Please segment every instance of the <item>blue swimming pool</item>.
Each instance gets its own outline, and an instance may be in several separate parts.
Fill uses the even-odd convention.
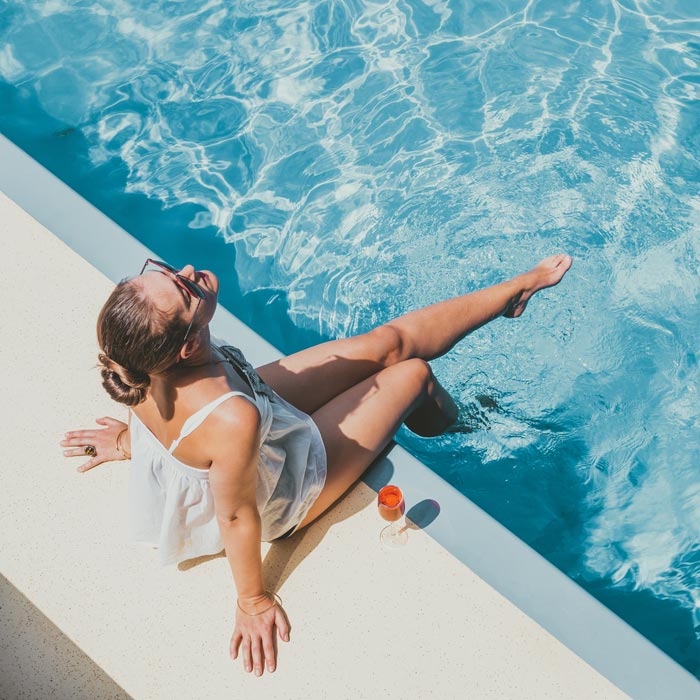
[[[411,308],[500,280],[561,249],[575,256],[574,268],[560,287],[543,292],[519,321],[500,320],[479,331],[432,365],[458,399],[472,432],[427,441],[402,432],[399,442],[696,675],[700,673],[700,490],[698,428],[700,161],[700,13],[691,3],[585,2],[566,7],[550,2],[259,2],[151,2],[78,2],[11,0],[0,7],[0,130],[166,259],[212,267],[227,281],[222,303],[286,353],[325,338],[356,333]]]

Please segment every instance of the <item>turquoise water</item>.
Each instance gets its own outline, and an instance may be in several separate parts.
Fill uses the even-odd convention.
[[[10,0],[0,5],[0,129],[167,260],[213,267],[225,281],[224,304],[287,353],[321,339],[358,333],[409,309],[501,280],[560,250],[574,255],[574,267],[560,287],[542,292],[518,321],[499,320],[476,332],[432,367],[458,400],[471,432],[426,441],[402,431],[398,441],[696,675],[700,674],[700,451],[698,447],[700,196],[700,12],[692,2],[451,2],[444,0],[385,2],[171,2],[100,1]]]

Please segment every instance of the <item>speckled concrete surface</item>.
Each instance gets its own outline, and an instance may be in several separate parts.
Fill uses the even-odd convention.
[[[3,302],[0,306],[0,365],[3,375],[2,465],[0,480],[0,571],[3,575],[0,698],[25,698],[66,697],[157,699],[230,698],[349,698],[574,700],[616,700],[626,696],[420,530],[411,530],[409,546],[398,552],[384,552],[377,538],[383,524],[376,512],[373,491],[361,483],[320,522],[286,542],[264,549],[267,584],[278,589],[293,626],[290,644],[281,643],[278,672],[255,679],[227,656],[234,615],[235,597],[228,561],[222,556],[180,567],[159,568],[154,551],[126,540],[127,462],[105,464],[83,475],[74,471],[79,461],[64,459],[58,444],[65,430],[94,425],[94,418],[110,414],[123,420],[125,411],[109,399],[100,386],[96,363],[95,318],[113,284],[7,198],[0,194],[0,236],[3,243]]]

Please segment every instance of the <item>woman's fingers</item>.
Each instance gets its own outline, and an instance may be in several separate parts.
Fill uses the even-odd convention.
[[[236,631],[231,639],[230,650],[231,656],[234,660],[238,657],[238,653],[241,643],[242,639],[242,635]]]
[[[274,672],[276,665],[276,652],[274,644],[274,630],[270,630],[262,639],[262,645],[265,667],[270,672]]]
[[[253,639],[252,638],[251,649],[253,664],[253,671],[257,677],[258,676],[262,675],[264,667],[264,659],[262,639],[258,637]]]
[[[104,462],[109,461],[117,457],[116,451],[116,432],[125,428],[127,424],[105,415],[105,417],[95,419],[97,423],[105,426],[105,428],[70,431],[66,433],[60,445],[65,448],[63,454],[67,457],[77,457],[86,455],[85,450],[87,446],[92,446],[96,452],[88,461],[77,468],[77,472],[85,472]]]
[[[246,672],[250,672],[252,669],[251,642],[250,638],[244,638],[241,645],[241,653],[243,665]]]
[[[96,454],[90,458],[88,462],[78,468],[78,471],[84,471],[98,465],[104,461],[101,454],[101,448],[97,442],[90,442],[86,440],[82,442],[79,442],[79,446],[64,449],[63,454],[66,457],[75,457],[86,456],[85,448],[89,444],[96,448]],[[64,440],[60,445],[64,446],[67,444]]]
[[[99,436],[104,435],[110,431],[104,429],[90,429],[70,431],[65,433],[64,438],[61,444],[78,444],[87,441],[85,444],[90,444],[90,441],[95,439]],[[113,428],[119,427],[121,429],[128,427],[126,423],[108,416],[96,419],[98,424]]]
[[[82,430],[80,431],[72,431],[65,434],[64,439],[61,443],[63,445],[73,445],[81,443],[89,443],[90,440],[97,438],[98,432],[94,430]]]
[[[84,472],[89,470],[101,464],[105,460],[99,459],[96,457],[91,459],[87,462],[77,468],[77,472]]]
[[[103,463],[105,460],[96,455],[96,456],[90,459],[75,469],[79,472],[84,472],[90,470],[99,465]],[[76,451],[71,455],[68,451],[64,452],[64,456],[71,457],[80,456],[84,456],[84,450]]]
[[[276,606],[277,610],[275,620],[275,624],[277,627],[280,638],[285,642],[289,642],[290,630],[290,625],[285,612],[280,606]]]
[[[123,423],[123,422],[113,418],[109,416],[106,416],[101,418],[97,418],[96,421],[99,424],[113,426],[120,426],[127,427],[127,424]]]
[[[102,436],[94,431],[76,431],[76,433],[71,433],[72,437],[67,438],[60,442],[60,445],[64,447],[63,455],[66,457],[83,457],[87,456],[85,450],[89,444],[96,450],[96,454],[88,459],[88,461],[77,467],[76,471],[81,472],[87,471],[101,464],[110,458],[109,450],[107,449]],[[78,438],[74,435],[78,433]]]
[[[283,638],[289,638],[289,624],[285,616],[278,611],[276,605],[275,610],[269,609],[259,616],[249,615],[238,611],[236,624],[231,641],[230,652],[233,660],[240,656],[246,672],[253,672],[257,676],[263,675],[265,671],[272,672],[276,671],[277,649],[277,637],[274,629],[278,624],[283,626],[284,631],[279,632]]]
[[[85,450],[85,446],[82,447],[77,447],[64,450],[63,454],[67,457],[86,456]]]

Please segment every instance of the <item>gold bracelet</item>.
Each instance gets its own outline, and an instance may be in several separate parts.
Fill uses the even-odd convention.
[[[240,610],[245,614],[251,616],[255,616],[263,614],[276,605],[282,605],[281,598],[275,593],[268,591],[264,591],[265,595],[273,597],[273,601],[271,605],[261,611],[253,613],[248,612],[242,608],[240,604],[240,600],[237,599],[237,605]]]
[[[121,446],[121,438],[124,433],[128,430],[128,426],[120,432],[117,436],[116,441],[116,448],[119,453],[126,459],[130,459],[131,455],[124,450]]]

